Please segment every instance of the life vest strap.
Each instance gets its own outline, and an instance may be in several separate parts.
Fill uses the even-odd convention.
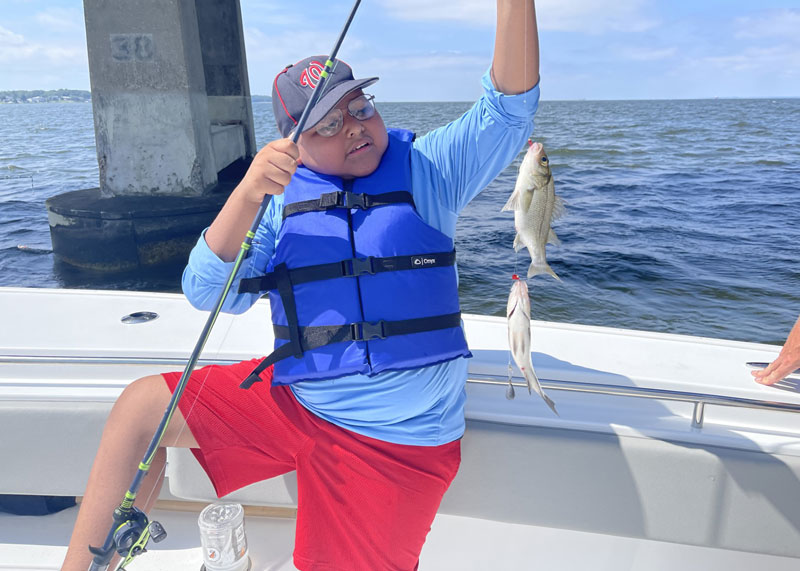
[[[288,277],[292,284],[296,285],[309,282],[345,277],[356,277],[366,274],[374,274],[392,271],[420,269],[451,266],[455,264],[457,252],[453,251],[406,256],[354,258],[331,263],[300,267],[288,270]],[[238,293],[261,293],[279,288],[279,278],[276,271],[265,275],[240,280]]]
[[[299,327],[300,341],[304,352],[331,344],[343,342],[366,341],[400,335],[405,335],[460,326],[461,320],[461,312],[451,314],[395,321],[359,322],[336,326],[317,326]],[[247,378],[240,384],[240,388],[248,389],[256,382],[261,382],[260,373],[273,364],[295,354],[291,339],[293,331],[290,326],[272,325],[277,339],[286,339],[291,341],[278,348],[261,362]]]
[[[384,339],[391,336],[404,335],[460,326],[461,318],[460,312],[450,314],[394,321],[358,322],[343,325],[327,326],[313,326],[299,327],[302,348],[304,352],[334,343],[358,341],[368,341],[374,339]],[[274,324],[273,329],[277,339],[289,339],[289,327],[281,325]]]
[[[267,357],[262,360],[259,364],[239,386],[243,389],[248,389],[256,382],[261,382],[260,374],[270,366],[279,361],[293,355],[295,353],[291,343],[288,343],[275,350]]]
[[[411,193],[404,191],[391,192],[379,194],[355,193],[348,191],[336,191],[323,194],[317,199],[296,202],[285,205],[283,211],[283,219],[295,214],[319,211],[326,211],[338,208],[343,209],[351,209],[355,208],[365,210],[375,207],[393,204],[405,203],[415,206]]]
[[[297,357],[301,357],[303,353],[299,331],[298,317],[296,303],[292,281],[286,264],[282,263],[275,267],[274,275],[276,276],[277,288],[286,313],[288,324],[287,329],[289,333],[287,336],[293,349],[293,354]]]

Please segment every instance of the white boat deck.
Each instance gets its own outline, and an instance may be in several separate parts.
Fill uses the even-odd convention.
[[[735,571],[797,571],[798,559],[643,540],[534,526],[509,524],[464,517],[441,515],[435,520],[420,559],[420,571],[514,571],[533,570],[572,571],[704,571],[711,569]],[[51,571],[59,569],[78,507],[47,516],[11,516],[0,513],[0,571]],[[169,537],[138,558],[128,567],[132,571],[199,571],[202,561],[196,513],[154,510],[151,516],[165,526]],[[295,519],[247,516],[246,525],[253,571],[296,571],[292,558]]]
[[[508,356],[505,318],[464,315],[465,328],[472,353],[466,403],[467,431],[462,443],[462,468],[444,499],[421,558],[421,569],[483,569],[623,570],[781,571],[800,568],[800,396],[796,379],[770,388],[754,384],[745,362],[774,360],[780,348],[766,345],[587,326],[533,322],[533,365],[561,415],[556,417],[538,397],[517,386],[517,399],[505,399]],[[81,495],[106,415],[117,396],[129,382],[144,375],[183,368],[206,318],[178,295],[125,292],[0,288],[0,434],[0,454],[6,460],[0,474],[0,494]],[[36,518],[0,514],[0,569],[56,569],[64,553],[75,509]],[[221,315],[201,358],[206,362],[231,362],[266,354],[272,345],[268,304],[262,301],[243,316]],[[196,514],[168,512],[153,515],[165,524],[169,537],[130,569],[200,569]],[[254,569],[292,570],[293,520],[247,517]],[[215,500],[208,481],[189,452],[170,449],[166,495],[206,503]],[[297,504],[293,473],[237,491],[228,498],[248,505],[290,507]],[[135,325],[122,324],[121,316],[140,311],[158,312],[159,319]]]

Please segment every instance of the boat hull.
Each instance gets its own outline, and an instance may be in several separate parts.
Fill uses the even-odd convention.
[[[538,397],[518,388],[515,400],[505,399],[508,356],[504,318],[465,315],[465,328],[474,356],[467,385],[467,429],[462,442],[462,466],[442,504],[422,559],[427,568],[440,568],[445,554],[458,558],[455,547],[469,554],[459,568],[520,569],[521,561],[562,561],[558,569],[655,569],[653,557],[666,561],[690,555],[705,562],[703,569],[737,569],[735,561],[757,562],[764,569],[784,569],[800,560],[800,425],[793,407],[800,407],[800,398],[791,382],[778,389],[753,384],[745,362],[772,360],[779,349],[773,346],[586,326],[533,322],[533,364],[562,414],[557,418]],[[0,288],[0,313],[10,317],[0,335],[0,433],[0,455],[12,459],[0,473],[0,493],[81,496],[109,407],[127,384],[138,377],[183,367],[206,315],[191,308],[181,295]],[[271,344],[268,304],[261,302],[243,316],[221,316],[201,358],[206,362],[233,362],[267,353]],[[261,568],[290,569],[292,515],[297,499],[294,473],[237,491],[228,498],[253,506],[271,506],[290,516],[274,523],[285,562]],[[198,506],[216,499],[209,482],[189,451],[170,449],[164,498]],[[25,527],[38,520],[16,519],[18,540],[0,544],[0,562],[28,544]],[[698,394],[753,406],[707,406],[698,418]],[[179,534],[187,534],[186,549],[196,549],[195,525],[177,517]],[[158,319],[140,324],[123,324],[122,316],[145,311],[157,313]],[[615,550],[617,566],[598,566],[603,554]],[[582,545],[596,554],[570,566]],[[63,515],[45,516],[68,528],[71,509]],[[65,544],[62,537],[47,548],[55,553]],[[10,516],[1,517],[0,530],[8,530]],[[171,544],[164,552],[183,549],[183,544]]]

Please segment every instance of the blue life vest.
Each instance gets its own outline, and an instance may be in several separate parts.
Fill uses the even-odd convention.
[[[284,218],[278,233],[278,244],[264,276],[240,280],[240,292],[269,292],[275,336],[275,350],[243,384],[245,389],[258,380],[258,373],[274,362],[273,384],[284,384],[356,374],[371,376],[386,370],[411,369],[470,355],[460,321],[455,255],[452,239],[423,221],[414,207],[411,191],[410,155],[413,132],[389,130],[389,144],[377,169],[371,175],[352,180],[317,173],[300,166],[285,190]]]

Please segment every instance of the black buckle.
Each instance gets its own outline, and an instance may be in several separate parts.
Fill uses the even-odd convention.
[[[339,202],[340,192],[336,191],[336,192],[325,193],[321,195],[319,199],[319,207],[325,210],[329,210],[336,207],[340,205]]]
[[[357,194],[349,191],[341,192],[342,200],[342,206],[349,209],[354,208],[358,208],[363,210],[369,208],[368,199],[369,201],[369,195],[363,193],[361,194]]]
[[[373,339],[385,339],[386,335],[384,329],[385,321],[382,320],[374,323],[368,322],[359,322],[351,324],[351,331],[354,341],[367,341]]]
[[[348,260],[344,260],[342,263],[343,273],[343,277],[356,277],[365,274],[374,274],[373,261],[374,258],[370,256],[366,258],[356,258]]]

